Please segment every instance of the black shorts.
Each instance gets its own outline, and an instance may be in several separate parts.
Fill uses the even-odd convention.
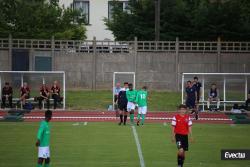
[[[119,110],[127,112],[127,104],[125,103],[121,103],[119,104],[118,102],[118,106]]]
[[[186,102],[186,106],[191,109],[191,108],[195,108],[195,99],[190,99],[188,98]]]
[[[177,148],[180,149],[181,148],[185,150],[186,151],[188,151],[188,145],[189,147],[188,139],[188,135],[186,135],[176,134],[175,136]]]

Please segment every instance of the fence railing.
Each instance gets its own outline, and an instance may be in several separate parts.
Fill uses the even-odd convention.
[[[83,52],[90,53],[94,52],[101,53],[128,53],[134,50],[138,52],[177,52],[175,51],[182,52],[250,52],[250,42],[234,42],[198,41],[145,41],[112,41],[90,40],[83,41],[79,40],[53,40],[55,39],[47,40],[25,39],[16,39],[0,38],[0,49],[10,49],[8,48],[17,49],[27,49],[50,50],[60,51],[75,52]]]

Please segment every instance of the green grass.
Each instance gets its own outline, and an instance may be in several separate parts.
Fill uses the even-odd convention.
[[[60,167],[77,167],[81,166],[94,167],[139,167],[139,160],[132,131],[130,126],[119,126],[113,123],[88,123],[87,127],[82,124],[75,126],[71,123],[60,123],[52,122],[51,157],[51,166]],[[185,167],[219,167],[223,166],[232,167],[245,167],[250,166],[248,161],[224,161],[220,160],[220,150],[225,148],[229,149],[234,148],[250,148],[249,137],[250,125],[215,125],[195,124],[193,128],[195,143],[190,143],[190,150],[187,154],[186,163]],[[6,123],[2,122],[0,125],[0,132],[1,136],[0,145],[0,166],[7,167],[32,167],[36,166],[37,150],[35,146],[36,134],[39,123]],[[170,125],[164,126],[161,124],[147,124],[143,127],[136,127],[141,145],[146,167],[155,167],[176,166],[176,145],[170,142]]]
[[[112,104],[112,92],[110,91],[102,91],[100,90],[96,91],[76,90],[74,91],[67,91],[66,98],[66,106],[71,109],[93,110],[107,110],[108,106],[108,105]],[[180,93],[174,92],[160,92],[152,91],[154,92],[150,92],[150,98],[148,106],[149,106],[149,111],[171,111],[175,110],[177,105],[181,102],[181,97]]]

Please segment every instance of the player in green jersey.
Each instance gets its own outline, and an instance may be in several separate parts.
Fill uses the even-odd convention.
[[[138,103],[138,107],[137,126],[139,126],[140,124],[140,117],[142,117],[141,125],[142,125],[144,124],[145,118],[147,111],[147,104],[148,96],[147,87],[145,86],[143,86],[141,90],[137,92],[136,101],[137,105]]]
[[[50,151],[49,147],[50,139],[50,128],[49,121],[51,120],[52,116],[52,112],[51,110],[47,110],[45,113],[45,120],[43,120],[40,124],[40,126],[38,130],[37,137],[36,145],[38,148],[38,162],[37,167],[42,167],[43,162],[45,161],[45,163],[44,167],[49,167],[50,159]]]
[[[129,89],[130,90],[126,91],[126,96],[128,101],[127,106],[127,110],[130,114],[130,121],[133,126],[134,122],[134,114],[136,101],[136,97],[137,91],[133,89],[133,84],[131,83],[128,85]]]

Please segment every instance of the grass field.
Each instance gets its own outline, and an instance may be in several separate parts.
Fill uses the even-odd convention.
[[[130,126],[119,126],[113,123],[88,123],[86,126],[82,124],[59,122],[58,123],[52,122],[51,157],[51,167],[80,167],[84,166],[89,167],[139,167],[140,165],[136,146],[132,130]],[[220,161],[220,150],[224,148],[250,148],[249,136],[250,132],[250,125],[219,125],[195,124],[193,130],[195,142],[190,144],[190,150],[187,155],[185,167],[219,167],[223,166],[232,167],[250,167],[250,161]],[[1,136],[0,143],[0,167],[34,167],[36,164],[37,150],[35,147],[36,134],[39,123],[6,123],[2,122],[0,125],[0,132]],[[157,124],[147,124],[143,127],[136,127],[144,158],[146,167],[171,167],[176,166],[176,145],[170,142],[170,124],[165,125],[159,123]]]
[[[76,90],[72,91],[67,91],[66,98],[67,98],[66,105],[67,107],[71,109],[92,110],[107,110],[108,106],[108,105],[112,104],[112,92],[110,91],[90,91],[82,90],[74,91]],[[150,96],[149,102],[148,107],[149,105],[149,111],[172,111],[176,110],[176,106],[180,103],[181,99],[181,94],[176,92],[160,92],[152,91],[149,96]]]

